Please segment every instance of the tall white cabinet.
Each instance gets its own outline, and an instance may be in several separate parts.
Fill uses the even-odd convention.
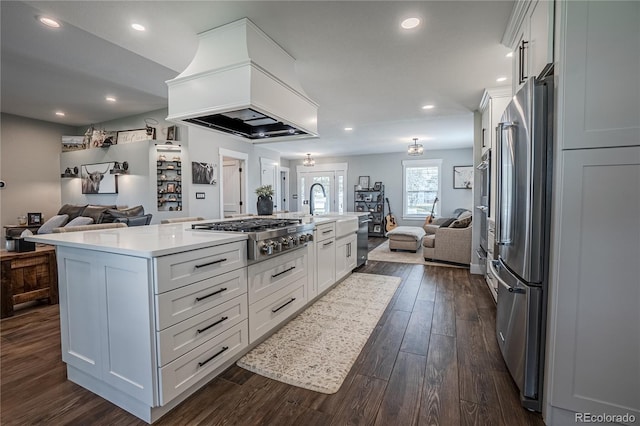
[[[556,114],[553,224],[546,377],[546,423],[552,425],[575,424],[575,413],[631,415],[640,420],[640,213],[640,2],[561,1],[556,3]],[[613,422],[625,423],[624,417],[618,417]]]

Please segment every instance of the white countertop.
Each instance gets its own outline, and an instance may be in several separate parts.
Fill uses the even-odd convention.
[[[40,243],[108,252],[118,254],[126,254],[139,257],[155,257],[228,243],[246,240],[247,234],[228,233],[211,231],[192,231],[190,223],[178,223],[174,224],[154,225],[120,228],[40,235],[34,235],[25,239]]]

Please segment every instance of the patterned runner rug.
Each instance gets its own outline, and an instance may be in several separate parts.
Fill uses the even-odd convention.
[[[237,362],[238,366],[272,379],[303,388],[323,393],[330,394],[337,392],[383,313],[401,281],[399,277],[354,273],[300,314],[272,336],[248,353]]]

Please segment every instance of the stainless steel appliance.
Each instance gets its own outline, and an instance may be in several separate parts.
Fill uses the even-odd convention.
[[[367,215],[363,216],[359,216],[358,219],[357,242],[357,267],[359,267],[366,264],[368,259],[368,224],[373,220]]]
[[[482,156],[481,162],[478,164],[477,168],[480,172],[480,183],[481,193],[480,204],[476,206],[476,210],[478,210],[478,214],[480,225],[480,248],[477,254],[481,259],[486,259],[488,251],[488,230],[487,225],[488,217],[490,214],[490,196],[491,174],[491,150],[487,150]]]
[[[552,159],[553,87],[552,76],[542,79],[530,78],[506,108],[498,127],[496,241],[499,259],[489,265],[498,280],[496,331],[498,343],[509,370],[520,391],[522,405],[532,410],[541,411],[544,363],[545,329],[547,300]]]
[[[192,224],[192,229],[197,230],[246,233],[248,237],[248,255],[249,261],[260,261],[285,252],[305,247],[307,243],[313,240],[313,230],[315,225],[311,223],[302,223],[301,219],[252,218],[251,218],[216,222],[196,223]]]

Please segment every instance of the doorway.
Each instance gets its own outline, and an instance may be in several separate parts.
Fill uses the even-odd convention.
[[[347,163],[341,163],[337,164],[327,164],[314,166],[311,172],[308,167],[300,166],[297,167],[298,182],[299,193],[303,195],[298,197],[299,201],[298,207],[299,211],[304,211],[304,205],[309,204],[310,190],[312,185],[318,183],[322,185],[325,191],[324,196],[320,187],[314,187],[314,201],[313,210],[314,214],[324,214],[332,212],[336,212],[341,213],[345,211],[346,197],[346,189]]]
[[[219,153],[219,163],[222,164],[222,172],[220,175],[220,217],[223,218],[247,213],[246,204],[247,185],[246,166],[248,159],[248,154],[220,148]]]

